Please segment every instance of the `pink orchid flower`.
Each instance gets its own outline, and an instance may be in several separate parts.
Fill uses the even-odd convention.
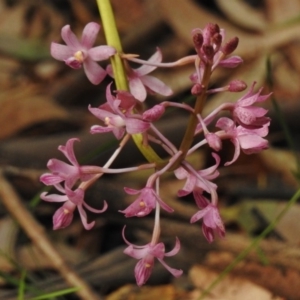
[[[165,84],[160,80],[153,76],[146,75],[158,68],[155,66],[144,65],[136,69],[133,69],[127,65],[126,67],[129,84],[130,91],[133,96],[137,99],[142,102],[147,98],[147,92],[159,94],[165,96],[169,96],[173,94],[173,91]],[[162,53],[158,48],[157,51],[149,58],[148,62],[154,64],[161,63],[162,59]],[[113,73],[110,64],[107,68],[108,74],[113,77]]]
[[[132,134],[141,133],[149,129],[150,123],[146,121],[142,120],[142,116],[137,114],[133,114],[132,110],[136,102],[135,98],[127,92],[118,92],[116,98],[111,94],[110,87],[112,85],[108,85],[106,91],[107,103],[103,104],[98,108],[92,108],[90,105],[89,108],[90,112],[105,123],[106,127],[95,125],[91,127],[91,133],[93,134],[98,133],[113,132],[113,133],[117,139],[121,139],[125,132]]]
[[[165,247],[163,243],[153,244],[149,243],[144,246],[139,246],[132,244],[126,240],[123,229],[123,236],[124,240],[128,246],[124,251],[124,253],[134,258],[139,260],[135,267],[134,271],[136,280],[138,286],[141,286],[146,283],[150,276],[152,272],[154,264],[154,259],[157,258],[160,263],[175,277],[178,277],[182,275],[183,271],[169,267],[163,260],[165,256],[169,257],[177,254],[180,249],[180,243],[178,238],[176,238],[176,243],[173,249],[169,252],[165,253]]]
[[[256,103],[265,101],[271,94],[264,95],[260,95],[262,91],[262,88],[256,93],[253,92],[256,82],[254,82],[251,87],[249,91],[234,104],[232,110],[233,119],[238,123],[244,127],[251,129],[252,128],[257,128],[262,126],[270,122],[270,118],[265,116],[268,111],[262,107],[252,106]]]
[[[264,124],[261,128],[248,129],[241,126],[236,126],[234,122],[230,119],[225,117],[221,117],[217,122],[215,126],[225,131],[219,134],[222,138],[229,138],[233,144],[235,148],[233,159],[230,161],[225,163],[225,167],[229,165],[236,161],[240,154],[240,148],[246,154],[250,154],[257,153],[263,150],[268,148],[268,141],[264,138],[268,133],[268,129],[269,123]]]
[[[203,218],[202,228],[203,234],[210,244],[214,239],[214,232],[216,232],[222,239],[225,235],[225,230],[224,225],[220,216],[217,206],[210,203],[202,194],[198,193],[194,193],[195,202],[200,209],[201,210],[193,215],[190,221],[192,224]]]
[[[96,39],[96,38],[101,26],[94,22],[90,22],[85,27],[82,34],[81,40],[79,41],[68,25],[64,26],[61,31],[61,35],[66,45],[62,45],[54,42],[51,45],[51,55],[56,59],[64,62],[73,69],[79,69],[83,66],[85,72],[90,82],[96,85],[102,81],[107,74],[105,70],[95,62],[108,59],[108,58],[116,53],[116,51],[113,47],[104,45],[102,46],[92,47]]]
[[[137,190],[125,187],[124,189],[127,194],[132,195],[140,194],[138,198],[130,205],[124,210],[119,212],[126,214],[125,215],[125,217],[130,217],[134,216],[139,217],[143,217],[147,215],[156,207],[156,203],[158,202],[163,209],[170,213],[174,211],[173,209],[164,202],[162,200],[157,194],[154,190],[153,188],[147,187],[146,187],[141,190]]]
[[[63,206],[58,209],[55,213],[53,217],[53,229],[55,230],[67,227],[71,222],[73,218],[73,214],[75,209],[77,208],[79,212],[81,220],[83,225],[86,230],[90,230],[94,225],[95,221],[88,223],[87,221],[87,217],[86,213],[84,209],[85,208],[90,211],[96,213],[100,213],[104,212],[107,208],[107,204],[104,200],[104,205],[103,209],[99,210],[93,208],[88,205],[84,200],[84,189],[79,188],[73,191],[66,187],[65,190],[58,186],[58,190],[63,193],[63,195],[53,194],[48,195],[45,191],[40,196],[42,200],[49,202],[64,202]]]
[[[80,166],[75,156],[73,148],[75,142],[80,140],[77,138],[72,138],[67,141],[66,146],[59,146],[58,148],[66,157],[71,163],[71,165],[57,159],[50,159],[47,164],[47,168],[48,167],[52,173],[46,173],[41,176],[39,180],[48,186],[52,185],[56,187],[59,184],[64,181],[66,186],[71,189],[79,178],[82,181],[87,181],[95,175],[91,174],[83,173],[86,168],[85,166]]]
[[[179,190],[177,194],[180,197],[185,196],[189,194],[194,191],[199,189],[210,193],[212,190],[216,190],[217,186],[209,180],[215,179],[219,175],[219,171],[217,169],[219,165],[220,161],[220,157],[216,153],[212,153],[212,156],[215,158],[216,164],[211,167],[199,171],[195,171],[195,173],[188,171],[182,167],[180,167],[174,171],[175,176],[179,179],[187,179],[185,184],[183,188]],[[197,173],[198,177],[194,174]],[[198,178],[200,176],[201,180]]]

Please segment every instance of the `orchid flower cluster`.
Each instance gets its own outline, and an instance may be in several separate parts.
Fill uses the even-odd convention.
[[[98,107],[88,107],[89,111],[99,119],[99,123],[91,127],[90,134],[101,134],[111,132],[119,142],[119,146],[104,166],[80,165],[74,153],[74,143],[80,141],[76,138],[69,139],[65,145],[58,148],[65,156],[69,163],[54,159],[50,159],[47,166],[51,172],[42,175],[40,179],[46,186],[52,186],[58,190],[58,194],[41,193],[41,199],[50,202],[61,202],[62,206],[53,214],[53,230],[67,227],[72,221],[74,213],[77,208],[85,229],[90,230],[96,222],[88,222],[86,210],[96,213],[103,213],[109,205],[104,201],[103,209],[98,210],[89,206],[85,200],[85,191],[104,174],[112,174],[137,171],[143,169],[152,169],[152,173],[142,189],[137,190],[132,187],[124,187],[124,192],[137,198],[121,212],[126,217],[144,217],[154,211],[155,222],[151,241],[143,246],[132,245],[125,237],[125,227],[122,234],[127,247],[124,253],[138,260],[135,270],[136,281],[139,286],[145,284],[151,274],[155,258],[175,277],[182,275],[182,270],[171,268],[164,262],[164,258],[175,255],[180,249],[180,243],[177,237],[174,249],[166,253],[164,243],[160,242],[160,208],[171,214],[174,211],[166,199],[162,199],[159,194],[161,176],[166,172],[173,172],[177,180],[185,180],[183,186],[176,194],[181,197],[191,194],[199,210],[190,219],[191,224],[201,220],[203,233],[208,242],[213,242],[216,233],[221,239],[225,234],[225,228],[219,213],[217,187],[213,180],[219,176],[220,157],[217,152],[222,148],[223,140],[230,140],[235,148],[233,158],[224,165],[232,165],[242,152],[249,154],[260,152],[268,147],[268,142],[265,138],[271,120],[266,116],[267,110],[255,105],[266,100],[270,95],[262,95],[262,89],[254,91],[255,81],[246,93],[235,102],[225,102],[205,117],[201,113],[208,94],[224,92],[243,92],[247,87],[242,80],[234,80],[224,87],[209,89],[211,75],[216,68],[235,68],[243,62],[239,56],[231,55],[238,45],[238,38],[234,37],[225,43],[225,31],[214,24],[208,24],[202,29],[197,28],[191,32],[196,54],[184,57],[172,63],[162,63],[162,52],[158,49],[148,61],[139,59],[137,55],[118,53],[114,47],[106,45],[93,47],[100,28],[98,24],[92,22],[86,25],[79,41],[68,25],[63,27],[61,33],[65,45],[52,42],[51,53],[54,58],[63,62],[73,69],[83,68],[87,77],[92,84],[100,84],[106,75],[115,77],[112,66],[108,65],[105,71],[97,62],[118,55],[122,58],[128,81],[129,90],[114,90],[111,82],[106,88],[106,102]],[[176,67],[193,63],[195,71],[191,76],[191,92],[196,98],[194,105],[164,101],[149,108],[146,104],[147,95],[155,93],[165,96],[172,96],[172,90],[160,80],[148,74],[159,67]],[[154,125],[156,121],[163,117],[169,106],[185,110],[190,114],[185,134],[178,148]],[[149,162],[142,165],[128,168],[118,169],[109,167],[131,137]],[[205,169],[197,170],[186,158],[203,146],[210,147],[215,164]],[[167,155],[168,159],[161,159],[152,148],[152,144],[157,144],[163,148]],[[130,66],[131,61],[142,65],[135,70]],[[220,117],[218,113],[228,111],[227,117]],[[195,136],[203,136],[202,140],[195,143]],[[211,131],[213,125],[216,129]]]

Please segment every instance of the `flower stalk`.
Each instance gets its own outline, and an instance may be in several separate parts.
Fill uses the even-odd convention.
[[[109,207],[104,199],[102,209],[92,208],[85,199],[85,191],[105,174],[127,173],[147,169],[152,171],[142,189],[124,187],[124,192],[136,198],[128,207],[119,211],[126,217],[145,217],[155,211],[154,229],[151,241],[143,246],[133,245],[126,239],[123,229],[123,239],[128,246],[123,252],[139,261],[134,270],[138,286],[146,283],[151,274],[156,259],[175,277],[182,275],[182,270],[169,267],[164,261],[165,257],[175,255],[180,249],[180,242],[177,237],[174,249],[166,253],[164,243],[160,241],[160,209],[172,214],[174,210],[160,195],[160,187],[163,183],[162,177],[166,172],[173,173],[178,180],[185,180],[183,187],[177,190],[178,197],[192,195],[199,210],[191,216],[190,223],[202,221],[202,232],[209,243],[213,242],[216,236],[225,237],[225,228],[219,213],[217,185],[214,181],[219,175],[218,169],[221,163],[221,159],[217,152],[221,150],[224,140],[229,140],[234,146],[233,158],[224,164],[225,167],[234,163],[242,151],[246,154],[257,153],[269,147],[266,138],[271,119],[266,116],[267,110],[255,105],[266,100],[270,95],[261,95],[262,89],[254,93],[255,81],[248,92],[235,103],[223,103],[206,117],[201,116],[208,94],[228,92],[237,93],[246,89],[246,84],[240,80],[233,80],[226,86],[209,89],[211,75],[216,68],[236,68],[242,61],[241,57],[229,56],[237,47],[238,38],[232,38],[225,44],[225,31],[216,24],[207,24],[203,29],[197,28],[191,31],[196,55],[190,55],[169,63],[162,63],[162,52],[157,48],[155,52],[147,61],[136,59],[136,55],[127,55],[123,52],[112,9],[109,0],[97,0],[108,45],[93,46],[101,26],[93,21],[85,26],[80,40],[73,32],[68,24],[62,28],[62,38],[66,45],[53,42],[51,46],[51,53],[53,57],[64,62],[73,69],[84,68],[86,75],[92,84],[99,84],[107,74],[115,79],[116,91],[112,91],[112,82],[106,86],[106,102],[97,107],[88,106],[89,111],[101,122],[89,128],[91,134],[111,133],[121,143],[104,166],[80,165],[75,154],[74,145],[77,138],[70,139],[58,148],[64,155],[68,162],[50,158],[47,165],[50,171],[39,178],[45,185],[52,186],[60,193],[56,194],[41,193],[43,201],[63,203],[53,216],[53,226],[55,230],[69,226],[73,219],[73,213],[78,210],[83,226],[88,230],[93,228],[95,221],[88,222],[87,211],[98,214],[102,213]],[[191,84],[191,94],[196,97],[194,106],[166,101],[148,107],[146,102],[148,94],[156,93],[166,97],[172,95],[172,89],[159,79],[149,74],[159,67],[176,67],[193,62],[196,71],[190,76]],[[179,147],[174,144],[153,123],[162,118],[169,106],[190,114],[186,128]],[[131,137],[148,162],[136,166],[113,168],[112,164]],[[188,162],[187,156],[204,146],[209,148],[216,163],[203,169],[197,170],[192,163]],[[152,147],[153,143],[164,150],[168,157],[162,160]],[[97,62],[110,58],[111,64],[104,70]],[[137,68],[130,67],[130,60],[143,65]],[[219,117],[221,111],[229,111],[230,117]],[[196,135],[204,137],[192,147]],[[215,125],[216,129],[208,125]]]
[[[110,0],[97,0],[97,3],[99,10],[103,26],[107,44],[113,47],[117,50],[116,54],[110,58],[115,79],[116,87],[119,90],[123,90],[128,91],[129,89],[123,61],[121,57],[123,52],[121,43],[115,20]],[[143,143],[143,138],[142,134],[133,134],[132,137],[136,145],[141,152],[148,161],[157,163],[158,166],[164,164],[163,160],[159,157],[152,147]]]

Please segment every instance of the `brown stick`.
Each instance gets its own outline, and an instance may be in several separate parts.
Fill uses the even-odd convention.
[[[68,284],[73,287],[80,287],[76,294],[84,300],[99,300],[101,299],[81,277],[70,267],[66,263],[45,234],[45,230],[34,218],[26,208],[13,188],[4,177],[0,173],[0,195],[4,205],[13,218],[15,218],[25,232],[35,245],[36,244],[52,263],[54,268],[58,271]]]

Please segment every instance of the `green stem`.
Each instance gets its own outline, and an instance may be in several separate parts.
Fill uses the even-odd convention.
[[[205,296],[209,294],[215,286],[219,284],[222,279],[227,276],[229,272],[233,270],[235,266],[249,254],[254,248],[258,246],[261,241],[270,233],[271,233],[282,218],[291,207],[296,203],[300,196],[300,189],[298,189],[298,190],[294,195],[289,201],[283,209],[277,216],[265,229],[259,236],[254,239],[250,245],[237,256],[236,257],[221,273],[209,286],[202,294],[198,300],[202,300]]]
[[[117,90],[122,90],[129,91],[128,82],[122,59],[120,55],[123,52],[121,43],[114,16],[111,4],[109,0],[96,0],[99,9],[103,27],[107,43],[107,45],[114,47],[118,51],[115,55],[111,57],[111,62],[115,80]],[[163,164],[163,161],[152,148],[148,145],[143,145],[143,138],[142,134],[133,134],[132,137],[136,145],[141,152],[148,161],[159,165]]]
[[[114,47],[117,51],[117,54],[111,57],[111,61],[113,72],[114,73],[116,86],[118,90],[129,90],[128,83],[122,59],[121,59],[120,55],[123,51],[116,24],[111,4],[109,0],[96,0],[100,13],[104,32],[106,37],[107,45]]]

